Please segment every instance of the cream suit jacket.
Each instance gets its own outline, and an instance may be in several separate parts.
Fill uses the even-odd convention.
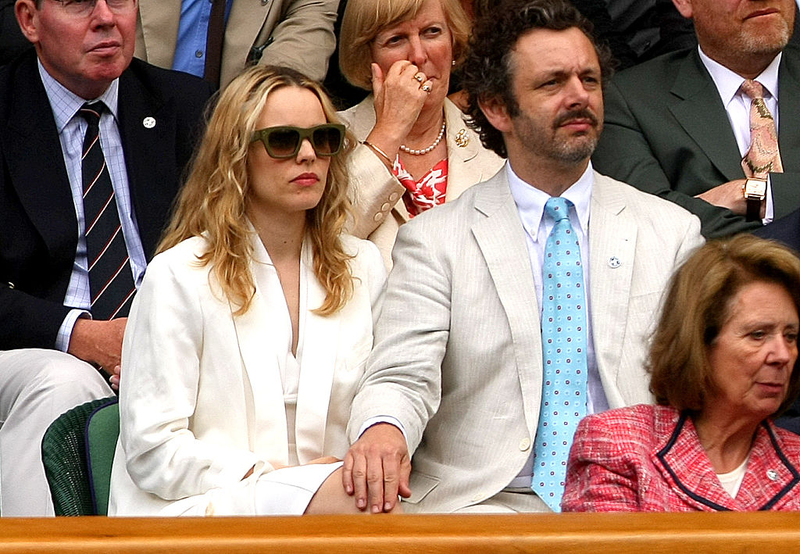
[[[153,258],[133,306],[124,339],[120,404],[121,430],[112,472],[110,515],[155,515],[254,514],[255,481],[276,464],[288,464],[287,422],[278,357],[287,355],[287,344],[274,346],[272,327],[289,324],[287,308],[271,303],[263,288],[269,258],[259,240],[254,238],[254,258],[266,263],[252,263],[257,289],[251,308],[238,317],[209,282],[209,267],[196,264],[196,256],[206,249],[204,238],[192,238]],[[298,391],[295,440],[300,464],[322,456],[343,457],[349,447],[345,430],[356,388],[372,344],[373,315],[385,280],[385,270],[375,245],[352,237],[343,237],[355,277],[353,297],[340,312],[326,318],[309,312],[321,304],[326,294],[312,273],[310,247],[304,244],[303,264],[310,269],[300,304],[305,324],[301,323],[302,363]],[[254,475],[243,481],[242,477],[255,465]]]
[[[395,264],[387,285],[382,311],[375,330],[375,345],[353,406],[348,432],[354,442],[363,423],[371,417],[396,417],[405,430],[412,458],[411,497],[405,505],[408,511],[451,512],[488,499],[507,487],[529,458],[537,430],[542,385],[540,315],[523,227],[503,170],[487,181],[468,189],[457,202],[428,211],[400,228],[393,254]],[[657,313],[662,292],[675,266],[702,241],[697,218],[676,205],[595,173],[589,224],[590,264],[590,301],[595,355],[603,386],[610,408],[652,402],[644,366],[646,336]]]
[[[370,240],[376,244],[384,258],[387,268],[391,270],[391,252],[399,227],[410,219],[402,197],[406,189],[387,169],[383,162],[369,147],[359,144],[349,159],[348,168],[355,199],[354,226],[351,232],[356,236]],[[490,177],[502,166],[503,160],[492,151],[483,147],[477,134],[466,125],[463,113],[447,98],[444,105],[448,159],[448,180],[445,199],[446,203],[455,200],[469,187]],[[339,114],[359,141],[365,140],[375,125],[376,121],[373,99],[371,95],[359,104]]]
[[[335,48],[334,24],[337,16],[338,0],[233,0],[224,35],[220,79],[222,89],[244,68],[251,57],[251,50],[255,47],[264,50],[258,63],[288,66],[300,71],[315,80],[321,81],[325,77],[329,59]],[[177,41],[181,7],[181,0],[139,0],[139,12],[135,56],[160,67],[171,68]]]

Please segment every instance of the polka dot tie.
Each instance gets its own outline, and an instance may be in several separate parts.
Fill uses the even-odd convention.
[[[586,349],[586,310],[583,274],[578,240],[568,217],[571,204],[567,199],[556,197],[548,199],[544,212],[556,222],[547,240],[543,268],[543,307],[541,324],[543,351],[543,381],[539,423],[536,438],[532,488],[554,511],[560,511],[560,503],[564,488],[567,458],[577,424],[586,413],[587,366]]]

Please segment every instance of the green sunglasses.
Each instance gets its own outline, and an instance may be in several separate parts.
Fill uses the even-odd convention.
[[[344,143],[345,129],[344,125],[331,123],[308,128],[303,128],[292,126],[283,126],[271,127],[255,131],[251,142],[261,141],[270,157],[278,159],[284,159],[296,157],[304,140],[308,138],[317,156],[325,157],[334,156],[340,152]]]

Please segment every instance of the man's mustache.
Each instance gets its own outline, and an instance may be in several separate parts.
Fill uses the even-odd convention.
[[[581,109],[573,110],[564,113],[557,117],[554,123],[554,127],[559,127],[573,120],[587,120],[594,126],[598,126],[598,120],[595,114],[588,108]]]

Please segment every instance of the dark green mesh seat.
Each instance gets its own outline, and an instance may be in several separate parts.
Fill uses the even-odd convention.
[[[42,458],[53,501],[55,514],[69,516],[96,515],[93,499],[87,459],[86,426],[91,415],[100,407],[117,401],[116,396],[87,402],[64,413],[53,422],[45,433],[42,443]]]

